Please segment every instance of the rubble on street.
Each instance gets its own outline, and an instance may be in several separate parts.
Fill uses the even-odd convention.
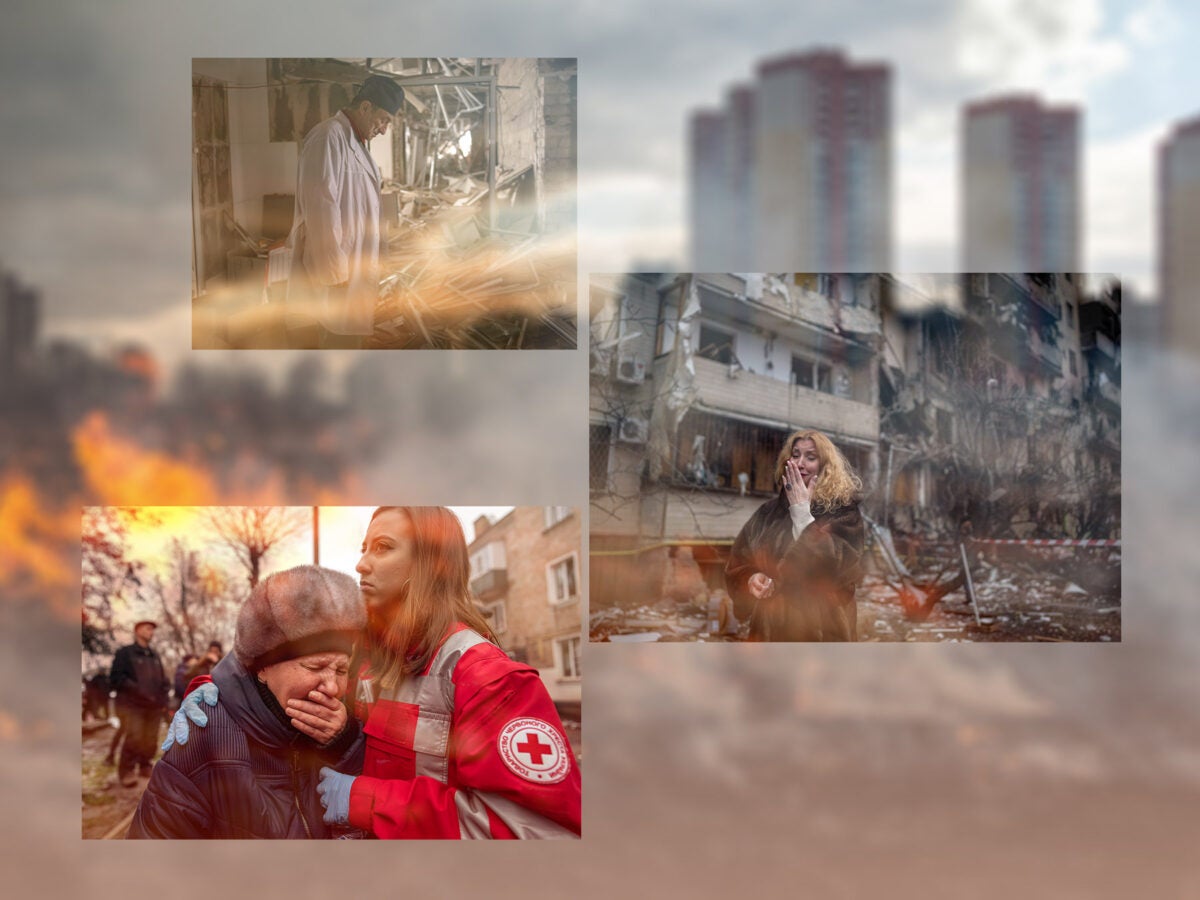
[[[972,562],[972,579],[979,612],[979,624],[962,588],[947,593],[920,622],[911,620],[900,592],[880,574],[868,574],[857,594],[859,640],[865,642],[1112,642],[1121,641],[1120,552],[1107,552],[1099,559],[1077,554],[1059,559],[1035,559],[1028,562],[976,560]],[[591,641],[631,641],[635,635],[657,634],[656,641],[729,641],[744,637],[744,627],[738,635],[717,634],[704,610],[694,603],[670,600],[650,601],[625,609],[613,607],[593,612],[590,621]],[[917,570],[913,576],[920,584],[924,574]]]

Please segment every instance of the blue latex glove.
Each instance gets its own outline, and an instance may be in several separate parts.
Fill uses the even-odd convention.
[[[167,735],[161,749],[165,752],[176,742],[181,746],[186,744],[189,736],[189,721],[202,728],[208,724],[208,718],[201,706],[201,701],[213,707],[218,703],[219,692],[217,686],[210,682],[201,685],[185,697],[168,727]]]
[[[328,767],[322,767],[319,772],[320,780],[317,789],[320,796],[321,803],[325,810],[323,821],[328,825],[346,824],[348,820],[350,792],[356,777],[340,773]]]

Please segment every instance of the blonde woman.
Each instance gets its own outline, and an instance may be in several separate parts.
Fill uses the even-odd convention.
[[[780,493],[758,509],[736,537],[726,569],[726,581],[739,620],[750,620],[750,639],[768,641],[853,641],[857,639],[857,613],[854,596],[862,577],[861,560],[866,532],[859,508],[863,484],[841,452],[827,436],[818,431],[804,430],[790,434],[777,460],[775,478]]]

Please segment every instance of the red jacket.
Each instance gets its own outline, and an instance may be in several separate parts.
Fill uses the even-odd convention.
[[[447,638],[423,675],[407,679],[399,688],[355,711],[365,722],[366,745],[363,772],[352,785],[349,808],[349,824],[371,831],[377,838],[515,838],[578,837],[581,829],[581,776],[557,712],[535,669],[509,659],[500,649],[460,624]]]

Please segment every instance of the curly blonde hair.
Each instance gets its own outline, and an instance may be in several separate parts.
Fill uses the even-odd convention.
[[[863,483],[843,454],[825,434],[814,430],[799,430],[789,435],[778,457],[775,469],[775,485],[777,489],[782,486],[786,462],[790,459],[796,443],[803,440],[812,440],[820,462],[819,473],[813,484],[810,504],[813,512],[829,511],[852,504],[860,499],[863,488]]]

